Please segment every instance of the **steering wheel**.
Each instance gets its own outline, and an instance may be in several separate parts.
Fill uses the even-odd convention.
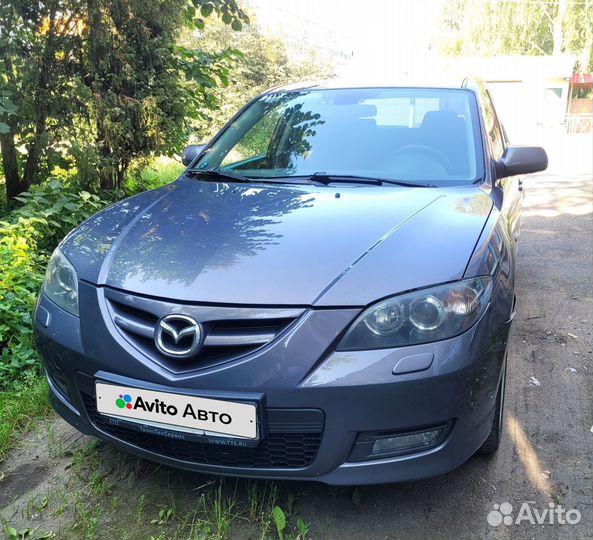
[[[447,171],[451,170],[452,166],[451,162],[447,156],[442,152],[430,146],[418,144],[412,144],[399,148],[392,156],[397,156],[398,154],[409,153],[418,153],[423,154],[442,165]]]

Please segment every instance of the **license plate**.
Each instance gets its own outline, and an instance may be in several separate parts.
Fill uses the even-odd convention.
[[[243,403],[126,387],[110,384],[96,383],[96,399],[98,412],[103,414],[133,421],[145,421],[149,424],[155,423],[179,429],[184,428],[192,432],[205,432],[228,436],[252,439],[257,438],[257,408],[255,404]]]

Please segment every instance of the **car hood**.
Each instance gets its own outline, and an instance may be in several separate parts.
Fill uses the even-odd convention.
[[[191,180],[180,180],[170,185],[123,201],[99,213],[71,233],[62,244],[63,252],[76,268],[80,279],[99,285],[105,285],[134,293],[190,302],[254,305],[335,305],[362,306],[389,294],[461,278],[492,205],[491,199],[477,187],[437,189],[354,186],[319,187],[284,184],[232,184]]]

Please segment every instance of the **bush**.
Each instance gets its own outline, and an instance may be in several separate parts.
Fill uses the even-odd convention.
[[[0,204],[0,463],[4,458],[8,449],[16,443],[20,434],[28,428],[34,419],[49,414],[50,409],[47,400],[47,384],[41,376],[41,366],[33,341],[33,310],[42,284],[45,268],[52,251],[62,238],[73,228],[105,206],[125,195],[129,195],[173,181],[184,167],[169,159],[158,158],[151,163],[138,166],[136,176],[129,175],[124,192],[103,193],[99,196],[80,189],[80,172],[73,168],[66,170],[56,168],[51,172],[54,180],[39,186],[34,186],[17,198],[20,206],[10,211]]]
[[[0,266],[3,272],[0,281],[0,385],[3,385],[22,368],[36,363],[36,355],[33,349],[31,340],[32,334],[31,314],[37,292],[41,284],[42,275],[41,270],[44,258],[36,252],[34,227],[29,224],[19,223],[13,224],[0,222]]]
[[[46,265],[51,252],[67,232],[111,201],[103,201],[96,195],[83,191],[78,192],[69,190],[56,180],[45,185],[35,187],[17,198],[23,204],[4,216],[0,224],[0,312],[0,389],[5,388],[28,369],[39,370],[38,357],[33,345],[33,328],[32,319],[35,302],[41,286]]]
[[[129,170],[124,189],[126,195],[133,195],[140,192],[152,189],[158,188],[175,180],[179,177],[185,168],[179,161],[163,156],[149,160],[143,160],[133,164]]]

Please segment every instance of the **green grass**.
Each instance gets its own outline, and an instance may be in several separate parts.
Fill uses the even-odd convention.
[[[33,375],[13,389],[0,391],[0,462],[4,460],[7,452],[18,441],[19,437],[41,418],[45,417],[51,412],[47,397],[48,387],[44,378]]]
[[[231,537],[258,540],[311,540],[310,526],[297,511],[298,497],[291,493],[282,494],[275,482],[244,481],[219,478],[210,480],[206,484],[187,490],[189,484],[179,482],[183,474],[133,457],[115,448],[103,445],[94,440],[71,450],[57,465],[51,478],[40,490],[29,493],[29,497],[10,507],[6,515],[0,514],[0,529],[16,539],[24,531],[24,538],[59,538],[65,540],[96,540],[100,538],[167,540],[227,540]],[[141,465],[135,472],[128,466],[134,461]],[[40,456],[50,461],[43,466],[50,466],[51,456]]]

